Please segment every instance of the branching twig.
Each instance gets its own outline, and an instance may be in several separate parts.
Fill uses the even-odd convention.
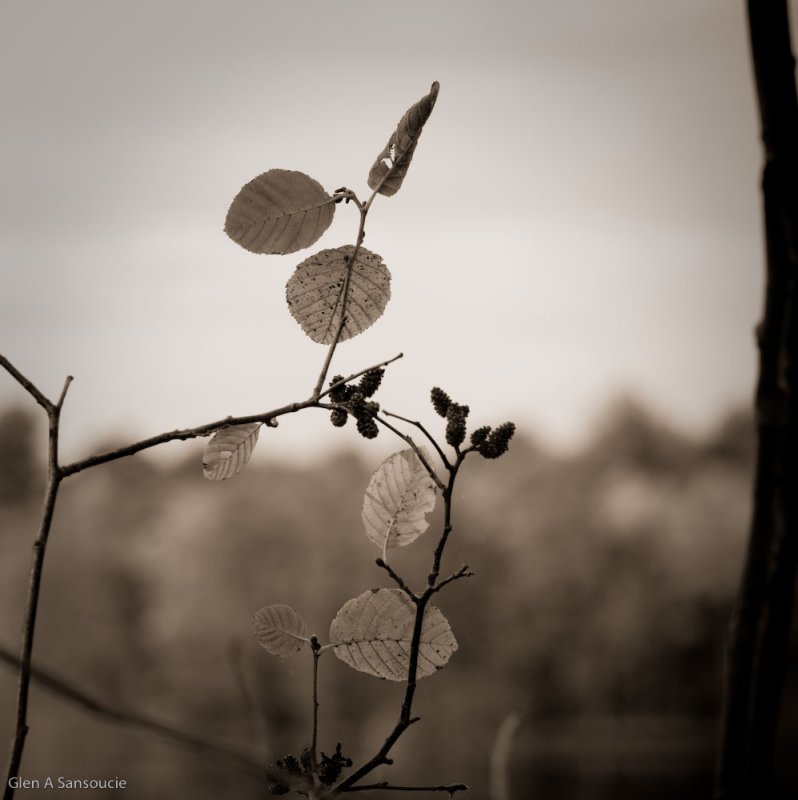
[[[382,558],[377,558],[376,561],[377,566],[385,570],[397,584],[399,588],[407,594],[414,602],[418,602],[419,598],[413,590],[408,586],[400,575]]]
[[[47,670],[32,666],[30,672],[31,677],[45,689],[91,713],[123,726],[141,729],[178,743],[203,757],[210,755],[228,763],[261,780],[263,779],[263,768],[257,761],[245,753],[220,745],[215,744],[174,726],[166,724],[141,714],[114,707],[90,695]],[[0,661],[14,667],[20,667],[20,659],[0,644]]]
[[[417,455],[430,476],[441,491],[445,490],[446,486],[440,479],[423,452],[409,435],[405,434],[383,418],[378,415],[374,419],[391,431],[409,445]]]
[[[361,370],[346,377],[332,384],[318,395],[318,400],[328,395],[337,388],[349,383],[367,372],[384,367],[404,357],[404,353],[400,353],[395,356],[372,366]]]
[[[464,565],[457,572],[453,573],[446,578],[437,583],[432,589],[432,593],[436,593],[442,589],[447,585],[459,579],[471,577],[475,574],[469,567]]]
[[[57,402],[53,403],[28,379],[3,356],[1,364],[36,400],[46,411],[48,418],[48,477],[40,525],[33,549],[27,601],[23,623],[23,638],[19,666],[15,729],[11,747],[3,800],[12,800],[15,789],[12,779],[18,775],[28,729],[27,714],[31,674],[31,658],[37,618],[38,605],[46,547],[53,518],[58,491],[63,475],[58,458],[60,414],[72,376],[67,377]]]
[[[451,469],[451,464],[446,455],[438,443],[428,431],[424,425],[419,421],[412,420],[398,414],[392,413],[383,408],[383,413],[387,416],[401,420],[416,427],[428,439],[435,449],[447,469]]]

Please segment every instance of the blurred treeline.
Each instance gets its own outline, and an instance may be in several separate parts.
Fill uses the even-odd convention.
[[[498,463],[472,458],[462,473],[447,568],[468,563],[478,575],[448,588],[438,599],[461,645],[446,669],[420,683],[416,709],[423,719],[394,748],[395,764],[374,776],[400,783],[460,782],[471,784],[473,798],[489,798],[490,765],[497,729],[513,711],[522,714],[508,756],[513,799],[708,797],[721,694],[724,637],[747,532],[754,440],[750,417],[733,413],[708,436],[693,440],[669,429],[633,402],[615,406],[586,448],[568,456],[548,451],[521,434]],[[46,563],[35,662],[110,703],[145,713],[270,761],[309,743],[310,657],[277,660],[256,646],[249,632],[250,617],[262,604],[292,604],[325,642],[329,622],[345,600],[388,581],[373,564],[378,552],[362,533],[361,496],[377,461],[365,444],[304,469],[273,463],[252,465],[235,479],[215,485],[201,478],[201,443],[185,444],[185,460],[173,466],[139,455],[68,479],[62,489]],[[254,798],[266,796],[265,786],[233,769],[144,733],[103,721],[36,686],[24,773],[28,777],[125,777],[130,798]],[[43,482],[40,419],[20,410],[7,410],[0,419],[0,643],[16,648]],[[402,688],[352,671],[329,653],[321,663],[321,748],[330,753],[338,740],[354,759],[369,756],[394,724]],[[798,780],[789,755],[798,742],[798,684],[794,657],[782,727],[779,796],[795,796]],[[392,563],[419,586],[426,575],[433,533],[395,555]],[[12,732],[13,671],[0,664],[1,736]]]

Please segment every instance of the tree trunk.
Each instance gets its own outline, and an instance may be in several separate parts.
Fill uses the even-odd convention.
[[[786,0],[748,0],[749,31],[765,158],[762,182],[767,265],[764,317],[757,331],[760,355],[756,405],[758,446],[751,532],[740,592],[730,628],[721,748],[716,785],[717,800],[752,800],[769,797],[779,712],[789,644],[798,554],[798,108]]]

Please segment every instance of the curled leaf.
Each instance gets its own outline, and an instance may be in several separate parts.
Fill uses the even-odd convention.
[[[229,478],[239,473],[249,461],[258,439],[261,423],[251,423],[221,428],[214,433],[206,447],[203,459],[203,476],[210,480],[221,480]]]
[[[310,246],[318,240],[331,224],[335,209],[335,202],[317,181],[302,172],[274,168],[262,174],[246,184],[235,197],[227,213],[224,231],[233,241],[251,252],[259,254],[283,254],[292,253]]]
[[[355,669],[382,678],[395,681],[407,681],[416,614],[416,606],[404,592],[398,589],[380,589],[375,591],[367,591],[344,604],[331,624],[330,639],[336,656]],[[423,617],[417,665],[417,678],[427,677],[444,666],[458,646],[448,621],[437,607],[428,603]]]
[[[439,84],[437,81],[432,84],[430,92],[410,108],[401,119],[397,127],[371,168],[368,178],[368,186],[384,196],[392,196],[399,190],[407,172],[423,127],[433,110],[439,92]]]
[[[255,613],[252,623],[253,632],[260,645],[273,655],[284,657],[300,651],[305,644],[309,643],[309,639],[306,634],[306,624],[302,617],[290,606],[282,604],[276,604],[261,608]]]
[[[286,286],[286,298],[292,315],[311,339],[319,344],[332,344],[341,321],[347,273],[356,247],[347,245],[334,249],[322,250],[299,264]],[[352,265],[345,308],[345,321],[339,341],[344,341],[362,332],[369,327],[382,315],[390,297],[390,274],[381,257],[361,246]]]
[[[411,448],[390,455],[373,474],[365,493],[362,511],[362,520],[368,538],[383,550],[383,559],[389,549],[410,544],[428,528],[426,514],[434,510],[436,493],[435,484],[418,456]]]

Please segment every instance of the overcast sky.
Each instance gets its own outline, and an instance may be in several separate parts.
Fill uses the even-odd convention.
[[[50,394],[57,395],[65,373],[75,376],[64,417],[65,458],[78,457],[99,440],[144,436],[233,414],[253,413],[308,396],[325,351],[305,337],[285,308],[284,287],[296,264],[311,253],[257,257],[235,246],[222,232],[227,207],[242,184],[269,168],[300,169],[331,190],[344,184],[365,196],[367,171],[405,109],[440,81],[441,93],[401,192],[374,203],[365,245],[383,256],[393,275],[393,297],[382,320],[338,351],[334,371],[350,372],[404,350],[379,397],[389,409],[430,419],[428,389],[438,383],[471,407],[476,422],[499,422],[508,417],[551,443],[569,446],[580,441],[614,396],[636,394],[679,427],[699,431],[751,395],[756,366],[752,330],[760,310],[762,262],[757,183],[760,157],[742,3],[725,0],[518,2],[327,0],[190,2],[31,1],[3,5],[0,50],[0,350]],[[299,454],[353,439],[312,411],[266,433],[270,452]],[[357,223],[355,210],[339,206],[334,223],[314,249],[352,243]],[[0,377],[0,405],[26,400],[12,380]]]

